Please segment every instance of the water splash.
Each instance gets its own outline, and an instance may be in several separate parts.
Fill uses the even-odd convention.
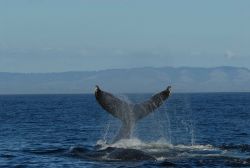
[[[185,109],[187,113],[186,114],[187,119],[187,123],[186,127],[188,131],[188,132],[190,135],[190,141],[192,146],[196,145],[195,144],[195,130],[194,132],[195,126],[194,119],[192,109],[190,103],[190,101],[188,97],[185,97],[184,100],[185,105]]]
[[[170,115],[169,117],[167,106],[165,102],[163,106],[163,110],[164,114],[163,112],[164,118],[164,120],[167,121],[167,125],[168,139],[170,144],[172,144],[172,132],[171,128]]]
[[[107,142],[107,138],[110,126],[110,122],[109,120],[104,131],[103,140],[105,142]]]
[[[183,96],[179,101],[167,102],[163,103],[163,105],[154,112],[144,119],[138,123],[136,125],[132,130],[131,134],[131,138],[149,139],[150,141],[155,140],[162,138],[166,140],[170,144],[179,144],[182,142],[189,142],[186,144],[195,145],[195,124],[191,106],[190,101],[188,96]],[[121,122],[119,120],[110,117],[108,122],[104,129],[103,138],[104,142],[110,142],[114,141],[115,135],[117,135],[121,126]],[[128,95],[116,95],[116,96],[127,102],[131,102]],[[182,137],[175,137],[176,125],[179,131],[183,132]],[[175,118],[179,113],[183,113],[182,118]],[[172,122],[174,122],[174,126],[172,129]],[[172,138],[177,138],[176,141]],[[180,120],[180,122],[177,121]]]

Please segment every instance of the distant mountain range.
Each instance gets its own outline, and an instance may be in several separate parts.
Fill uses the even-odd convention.
[[[250,70],[246,68],[230,67],[199,68],[187,67],[173,68],[175,67],[163,67],[159,68],[145,67],[143,68],[121,69],[115,69],[96,71],[70,72],[52,73],[8,73],[4,72],[0,73],[0,94],[35,94],[76,93],[84,94],[85,93],[92,93],[96,84],[105,90],[117,93],[150,93],[162,90],[169,85],[171,85],[174,92],[250,92]]]

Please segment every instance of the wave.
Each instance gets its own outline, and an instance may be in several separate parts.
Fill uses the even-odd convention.
[[[24,149],[23,152],[41,155],[45,155],[56,154],[60,154],[64,153],[68,151],[68,149],[60,148],[36,148],[34,149]]]
[[[242,152],[250,152],[250,145],[248,144],[236,144],[238,145],[232,144],[224,144],[220,146],[221,149],[228,150],[240,150]]]
[[[102,147],[99,149],[105,149],[109,147],[123,148],[142,149],[146,149],[144,150],[150,149],[154,150],[163,149],[171,149],[196,150],[218,150],[218,148],[214,147],[213,146],[209,144],[205,145],[174,145],[170,143],[166,140],[162,138],[156,141],[148,142],[144,142],[139,139],[135,138],[131,139],[123,139],[113,144],[106,144],[106,142],[101,140],[97,141],[97,145]]]
[[[216,147],[212,145],[208,144],[202,145],[199,144],[195,145],[185,145],[181,144],[177,145],[170,144],[169,142],[164,139],[159,139],[158,141],[146,142],[141,141],[140,139],[135,138],[133,139],[124,139],[117,142],[113,144],[108,144],[104,141],[100,140],[98,141],[96,146],[73,146],[69,148],[60,148],[54,147],[31,149],[27,149],[23,151],[38,155],[50,155],[58,157],[72,157],[74,158],[94,161],[109,162],[115,162],[120,161],[124,162],[131,161],[140,161],[144,160],[149,161],[144,164],[152,164],[151,161],[155,159],[156,161],[152,163],[158,166],[175,165],[180,166],[184,166],[183,163],[187,164],[188,162],[189,166],[206,166],[219,165],[239,167],[246,166],[250,166],[250,158],[248,153],[250,149],[250,145],[244,144],[238,145],[230,144],[226,145],[226,144]]]

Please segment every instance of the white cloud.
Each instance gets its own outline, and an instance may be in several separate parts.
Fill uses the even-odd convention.
[[[233,52],[229,50],[225,51],[224,55],[227,59],[231,59],[237,56],[236,55],[234,52]]]

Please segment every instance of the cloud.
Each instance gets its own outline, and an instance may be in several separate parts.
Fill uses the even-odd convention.
[[[224,55],[227,59],[231,59],[237,56],[236,55],[234,52],[233,52],[229,50],[225,51]]]

